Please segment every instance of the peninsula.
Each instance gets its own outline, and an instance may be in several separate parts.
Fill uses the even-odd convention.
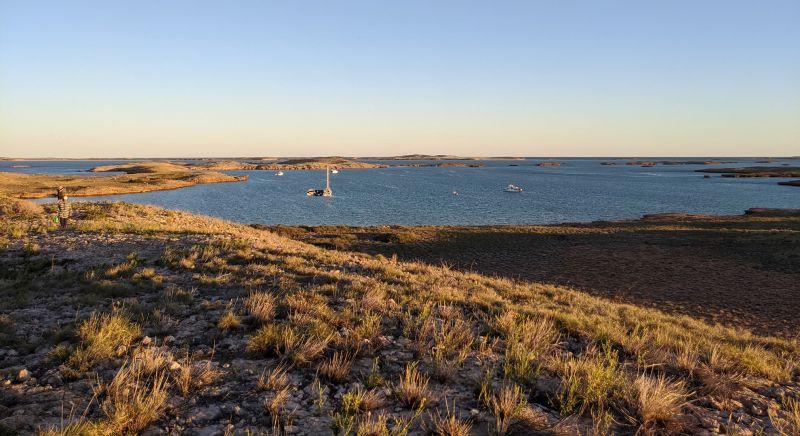
[[[140,193],[153,191],[178,189],[199,184],[233,182],[245,181],[248,177],[229,175],[217,172],[201,171],[193,171],[183,166],[162,162],[141,162],[128,164],[94,167],[90,172],[112,172],[121,174],[109,175],[59,175],[0,172],[0,193],[19,198],[43,198],[53,196],[56,187],[63,186],[67,189],[68,195],[76,197]]]

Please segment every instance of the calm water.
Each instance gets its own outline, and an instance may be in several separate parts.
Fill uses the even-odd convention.
[[[282,178],[269,171],[237,171],[232,174],[248,174],[249,180],[244,183],[201,185],[173,191],[91,198],[149,204],[195,212],[248,223],[379,225],[384,224],[498,224],[570,222],[612,219],[636,218],[646,213],[679,212],[722,214],[738,214],[751,207],[800,208],[800,188],[776,185],[779,179],[753,178],[732,179],[716,176],[706,180],[693,170],[704,167],[695,165],[658,166],[647,168],[623,165],[603,166],[599,163],[609,159],[558,159],[565,164],[560,167],[535,167],[539,159],[532,158],[522,161],[488,161],[486,168],[393,168],[370,170],[343,170],[331,176],[334,198],[306,197],[306,189],[324,187],[324,171],[286,171]],[[0,162],[0,170],[33,173],[73,173],[115,161],[77,161],[39,162]],[[509,182],[523,187],[526,192],[517,194],[502,192]],[[769,165],[789,164],[800,167],[800,159],[784,159]],[[737,163],[724,166],[751,166],[760,164],[738,158]],[[11,169],[10,165],[27,165],[31,167]]]

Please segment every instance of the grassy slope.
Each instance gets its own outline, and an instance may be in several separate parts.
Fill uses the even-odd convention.
[[[568,286],[596,295],[676,313],[689,314],[729,325],[742,326],[764,333],[795,337],[799,331],[797,314],[800,310],[800,270],[796,267],[800,254],[800,210],[792,217],[768,210],[752,210],[748,215],[722,217],[673,215],[652,216],[643,220],[538,226],[347,227],[342,226],[292,227],[273,226],[275,231],[316,245],[423,261],[430,264],[446,264],[455,269],[534,282]]]
[[[97,433],[141,430],[152,426],[176,432],[209,424],[263,432],[271,427],[313,434],[333,426],[382,426],[381,415],[396,429],[414,416],[422,397],[429,411],[411,423],[412,428],[437,425],[436,417],[457,403],[453,419],[464,420],[473,408],[472,430],[503,432],[507,424],[521,433],[610,427],[614,431],[698,431],[702,428],[768,430],[789,425],[791,402],[778,403],[780,395],[797,395],[798,342],[708,324],[695,319],[608,301],[558,286],[520,282],[377,256],[322,249],[247,226],[151,207],[104,203],[77,205],[77,229],[65,233],[51,232],[48,222],[21,216],[7,207],[0,219],[6,232],[0,294],[4,346],[17,351],[1,356],[5,368],[28,368],[39,380],[14,380],[8,388],[0,424],[22,429],[58,425],[57,408],[67,397],[80,411],[93,397],[87,386],[99,379],[98,404],[75,424]],[[191,418],[219,406],[241,408],[239,418]],[[289,381],[257,379],[265,368],[274,373],[282,361]],[[355,382],[376,387],[368,408]],[[169,364],[187,351],[198,360]],[[427,389],[421,389],[418,372],[431,377]],[[372,357],[380,357],[380,368],[369,375]],[[256,304],[247,296],[263,291],[262,303]],[[116,318],[90,318],[91,313],[113,313]],[[340,378],[330,366],[347,369]],[[288,396],[283,389],[285,382],[294,387]],[[143,392],[149,403],[129,393]],[[156,349],[167,354],[155,360]]]

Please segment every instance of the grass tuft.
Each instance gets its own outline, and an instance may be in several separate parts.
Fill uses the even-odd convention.
[[[402,373],[399,381],[394,387],[394,394],[400,402],[410,407],[417,407],[429,400],[431,394],[428,388],[428,384],[429,378],[421,373],[417,368],[418,363],[414,362],[406,365],[404,372]]]
[[[339,383],[344,381],[350,372],[353,361],[353,356],[336,351],[331,358],[324,361],[319,365],[318,370],[323,377],[330,381]]]
[[[266,323],[272,320],[275,312],[276,304],[275,297],[271,294],[263,292],[254,292],[249,295],[244,304],[249,314],[258,322],[262,324]]]
[[[663,375],[654,377],[642,374],[636,377],[626,391],[625,398],[629,417],[633,423],[639,426],[640,431],[644,433],[660,428],[673,432],[681,431],[682,409],[687,403],[688,394],[682,381],[670,381]]]
[[[78,327],[77,334],[81,341],[81,345],[70,358],[69,363],[80,371],[86,371],[99,362],[125,353],[127,348],[136,337],[140,336],[141,332],[140,327],[123,316],[116,314],[100,314],[94,313]]]

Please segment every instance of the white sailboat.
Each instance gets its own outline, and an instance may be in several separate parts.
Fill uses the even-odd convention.
[[[307,196],[317,196],[332,197],[332,191],[330,187],[330,170],[329,166],[326,166],[326,185],[325,189],[310,189],[306,191]]]

